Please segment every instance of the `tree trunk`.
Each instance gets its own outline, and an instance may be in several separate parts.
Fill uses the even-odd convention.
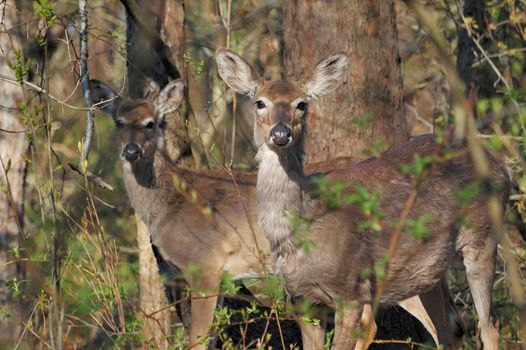
[[[15,344],[19,337],[19,322],[22,321],[19,307],[22,299],[13,297],[10,289],[5,285],[16,278],[19,282],[22,278],[21,266],[15,263],[11,263],[15,258],[11,251],[18,246],[19,236],[23,229],[23,207],[26,161],[25,157],[27,153],[28,145],[26,135],[23,131],[27,128],[20,120],[19,103],[24,99],[22,87],[0,80],[0,91],[2,91],[2,100],[0,110],[0,251],[0,348],[6,348]],[[7,29],[0,37],[0,74],[11,76],[15,75],[7,65],[15,62],[15,50],[22,50],[21,40],[18,34],[14,32],[17,15],[17,4],[12,0],[0,3],[0,14],[2,14],[2,30]]]
[[[296,0],[283,2],[284,20],[284,54],[287,79],[297,79],[307,77],[314,64],[327,55],[338,50],[345,50],[350,56],[350,67],[345,85],[329,95],[309,104],[309,135],[306,148],[306,162],[312,163],[342,156],[360,158],[407,140],[408,131],[403,111],[403,91],[400,62],[397,44],[397,31],[394,1],[335,0],[331,1]],[[405,339],[410,337],[415,341],[423,341],[431,339],[419,322],[399,307],[380,311],[376,318],[378,325],[377,338],[392,339]],[[389,344],[387,348],[399,348],[393,344]]]
[[[144,316],[142,324],[142,331],[143,335],[152,340],[156,349],[168,349],[168,344],[166,341],[166,336],[170,335],[170,316],[169,309],[157,312],[167,305],[167,303],[163,289],[163,284],[160,277],[159,270],[156,259],[152,251],[149,233],[145,224],[136,216],[137,230],[137,237],[139,253],[139,275],[140,307],[143,312],[147,314],[156,313],[150,317]]]
[[[398,54],[395,10],[393,1],[380,1],[342,0],[326,1],[297,0],[283,2],[284,18],[284,47],[285,63],[287,77],[292,79],[306,77],[314,64],[327,55],[337,50],[345,50],[350,56],[350,67],[345,85],[329,95],[310,105],[309,127],[310,133],[306,146],[307,162],[311,163],[342,156],[362,157],[374,148],[382,148],[403,142],[407,139],[407,128],[405,120],[402,116],[402,83],[400,61]]]

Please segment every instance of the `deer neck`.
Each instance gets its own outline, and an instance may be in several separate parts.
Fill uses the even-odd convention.
[[[155,156],[142,158],[132,163],[125,161],[123,163],[123,172],[126,188],[135,211],[138,216],[149,226],[156,214],[162,207],[163,198],[169,193],[175,192],[173,191],[167,191],[163,183],[163,178],[162,174],[166,172],[168,167],[166,158],[162,156],[158,151],[153,155]]]
[[[264,143],[259,149],[256,157],[259,164],[257,180],[257,205],[259,221],[263,230],[270,244],[274,261],[280,257],[294,255],[297,249],[290,221],[287,214],[297,211],[300,216],[303,212],[305,195],[302,184],[305,180],[303,169],[303,154],[301,146],[286,153],[278,154],[270,149]]]

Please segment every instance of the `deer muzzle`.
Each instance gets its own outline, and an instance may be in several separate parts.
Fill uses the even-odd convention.
[[[122,158],[129,162],[133,162],[140,158],[142,155],[142,150],[140,146],[134,143],[128,143],[123,149],[121,155]]]
[[[292,131],[289,127],[282,123],[279,123],[272,128],[270,132],[270,143],[276,146],[281,147],[287,146],[292,140]]]

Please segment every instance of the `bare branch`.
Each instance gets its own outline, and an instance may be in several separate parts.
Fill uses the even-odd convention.
[[[87,32],[88,20],[86,4],[86,0],[79,0],[79,6],[81,22],[80,39],[80,53],[81,51],[80,66],[81,80],[84,98],[87,106],[91,107],[92,103],[90,88],[90,82],[88,68],[88,48],[87,39],[88,41]],[[91,108],[87,112],[87,124],[81,159],[81,163],[87,161],[89,154],[93,138],[94,122],[94,116]]]
[[[26,80],[23,80],[20,82],[14,77],[8,75],[0,74],[0,80],[2,80],[17,86],[24,86],[40,94],[44,94],[52,100],[61,105],[75,110],[89,110],[89,108],[79,107],[69,104],[66,102],[47,92],[47,90],[32,83]],[[9,107],[1,106],[4,108],[14,109],[13,107]]]
[[[72,163],[68,163],[69,167],[76,172],[81,175],[86,177],[88,181],[89,181],[102,188],[112,191],[114,190],[113,186],[112,186],[96,175],[86,170],[85,172],[77,165]]]

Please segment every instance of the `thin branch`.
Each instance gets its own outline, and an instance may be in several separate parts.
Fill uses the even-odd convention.
[[[85,102],[88,107],[91,107],[92,102],[90,88],[88,65],[88,38],[87,33],[88,21],[88,17],[86,5],[86,0],[79,0],[79,6],[81,22],[80,39],[80,53],[81,51],[80,66],[81,80]],[[86,162],[88,158],[93,138],[94,124],[94,116],[91,108],[87,112],[87,124],[81,159],[81,163]]]
[[[0,163],[3,173],[5,177],[5,184],[7,189],[6,193],[8,198],[8,201],[14,214],[14,216],[19,233],[23,239],[28,238],[23,229],[23,225],[22,220],[19,215],[19,209],[17,209],[20,204],[15,201],[12,195],[12,191],[11,186],[8,175],[10,164],[5,164],[1,155],[0,156]]]
[[[487,53],[477,39],[476,39],[466,18],[460,9],[460,4],[458,0],[457,1],[457,5],[459,8],[459,15],[463,22],[466,31],[468,36],[476,46],[479,51],[484,57],[489,64],[496,75],[497,75],[498,79],[495,83],[496,86],[500,80],[509,91],[510,87],[507,81],[502,75],[494,63],[490,58]]]
[[[87,180],[102,188],[112,191],[114,190],[114,187],[112,186],[96,175],[88,171],[84,171],[77,165],[72,163],[68,163],[69,167],[76,172],[81,175],[86,177]]]
[[[0,127],[0,132],[3,132],[13,134],[19,134],[28,132],[28,130],[20,130],[18,131],[8,130],[1,128]]]
[[[44,94],[52,100],[61,105],[67,107],[71,109],[78,110],[86,111],[91,108],[79,107],[75,106],[68,103],[62,100],[51,94],[45,89],[26,80],[22,80],[20,84],[15,77],[2,74],[0,74],[0,79],[12,84],[19,86],[24,86],[40,94]],[[11,106],[7,108],[12,108]]]

